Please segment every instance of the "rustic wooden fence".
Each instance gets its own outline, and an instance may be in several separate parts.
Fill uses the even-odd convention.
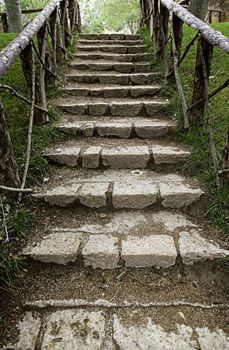
[[[1,100],[0,101],[0,190],[4,190],[22,193],[31,191],[25,188],[30,159],[32,139],[33,120],[37,125],[42,125],[48,121],[48,114],[46,96],[46,89],[56,85],[57,77],[57,66],[66,59],[66,50],[73,42],[74,33],[80,32],[81,28],[81,22],[79,5],[76,0],[53,0],[35,17],[7,47],[0,52],[0,79],[11,66],[19,55],[22,61],[23,70],[30,98],[26,98],[9,86],[0,84],[0,89],[6,89],[14,96],[21,99],[26,103],[30,105],[30,111],[26,159],[22,180],[20,180],[14,155],[13,149]],[[35,35],[37,39],[35,44]]]
[[[217,184],[224,183],[229,176],[229,127],[226,136],[221,136],[226,138],[223,156],[219,159],[213,138],[211,122],[210,103],[210,99],[229,85],[229,76],[218,88],[209,93],[209,79],[214,47],[217,47],[229,54],[229,39],[193,15],[186,9],[172,0],[140,0],[141,4],[141,26],[145,25],[149,27],[151,36],[155,50],[155,57],[164,61],[165,81],[175,82],[181,101],[184,119],[184,128],[188,130],[191,124],[205,124],[207,129],[210,148]],[[179,69],[189,50],[196,40],[198,41],[197,46],[196,59],[193,84],[192,99],[192,105],[187,107],[187,102],[179,72]],[[186,24],[192,28],[196,29],[197,33],[185,50],[181,56],[183,24]]]

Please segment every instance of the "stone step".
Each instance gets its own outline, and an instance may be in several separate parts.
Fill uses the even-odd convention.
[[[116,45],[77,45],[75,52],[76,53],[81,51],[85,51],[88,52],[88,51],[92,52],[96,51],[95,52],[99,51],[100,52],[114,53],[123,54],[135,54],[144,53],[146,52],[146,48],[145,45],[132,46]]]
[[[99,59],[116,61],[123,62],[144,62],[149,61],[149,57],[147,53],[127,54],[118,54],[112,53],[112,54],[96,51],[98,52],[90,52],[90,51],[86,53],[81,52],[77,52],[73,54],[73,57],[77,59],[86,60],[95,60]]]
[[[150,84],[154,82],[158,77],[158,73],[120,73],[113,71],[98,73],[98,71],[87,71],[73,70],[72,72],[65,75],[67,80],[79,83],[88,83],[113,84],[126,85],[130,84],[135,85],[141,85]]]
[[[5,349],[26,349],[33,350],[37,349],[36,344],[40,343],[39,350],[57,350],[61,349],[74,350],[113,350],[117,349],[124,350],[154,350],[164,349],[193,350],[201,349],[208,350],[227,350],[229,342],[228,332],[220,327],[226,327],[217,314],[221,312],[225,320],[227,310],[221,310],[222,306],[214,311],[210,305],[210,311],[202,310],[197,303],[192,308],[192,303],[184,302],[177,305],[161,303],[148,308],[139,308],[137,302],[130,308],[120,308],[118,303],[103,300],[96,300],[90,303],[80,299],[68,300],[55,300],[37,300],[29,304],[31,310],[35,310],[38,312],[27,312],[24,317],[15,328],[19,328],[19,339],[16,344],[8,345]],[[45,312],[45,317],[41,311]]]
[[[147,63],[117,62],[111,62],[113,61],[107,62],[108,61],[100,62],[96,62],[96,60],[92,61],[80,61],[76,60],[71,62],[70,67],[71,67],[78,70],[105,71],[114,71],[122,73],[141,73],[150,72],[150,65]]]
[[[123,86],[109,86],[100,84],[99,87],[89,86],[85,84],[79,84],[76,86],[70,84],[60,89],[61,92],[66,93],[70,95],[77,96],[93,97],[108,98],[124,98],[129,97],[133,98],[150,96],[154,96],[158,94],[161,90],[161,85],[157,85],[129,86],[131,85]]]
[[[147,116],[151,117],[165,112],[168,105],[168,102],[165,100],[161,100],[157,99],[152,100],[143,98],[143,99],[130,100],[126,99],[103,99],[95,98],[77,99],[73,97],[72,98],[68,97],[68,98],[59,99],[56,105],[61,111],[72,114],[77,115],[112,116],[128,117]]]
[[[112,33],[110,34],[81,34],[80,36],[80,40],[83,39],[94,41],[95,40],[141,40],[141,35],[137,34],[126,34]]]
[[[175,266],[178,256],[184,265],[190,266],[201,262],[224,258],[229,255],[229,251],[222,248],[216,243],[214,243],[208,238],[203,237],[204,231],[185,216],[181,214],[177,214],[167,211],[163,211],[154,213],[134,211],[127,212],[113,213],[111,218],[106,219],[106,223],[98,222],[92,219],[86,220],[86,224],[80,224],[71,228],[57,228],[46,231],[38,241],[29,243],[22,253],[23,255],[42,262],[65,265],[71,262],[81,263],[82,260],[84,266],[90,266],[95,269],[99,268],[104,270],[127,267],[144,268],[148,267],[165,268]]]
[[[83,45],[115,45],[134,46],[143,45],[144,43],[145,42],[141,39],[142,40],[110,40],[93,40],[83,39],[79,39],[77,42],[78,44]]]
[[[129,139],[127,138],[137,137],[145,139],[152,139],[162,137],[166,135],[175,128],[175,124],[173,121],[160,119],[161,120],[156,119],[138,118],[132,118],[108,117],[94,117],[93,120],[91,116],[76,117],[71,115],[69,116],[73,119],[70,119],[65,116],[65,120],[57,125],[57,128],[62,132],[76,136],[80,136],[81,135],[87,137],[99,136],[102,137],[115,137]]]
[[[80,166],[91,169],[103,168],[120,169],[138,169],[153,168],[158,165],[173,164],[177,165],[185,161],[190,156],[190,152],[180,147],[171,146],[167,146],[163,144],[158,144],[146,143],[145,145],[134,140],[131,143],[126,141],[121,145],[116,141],[114,142],[104,139],[100,142],[96,139],[95,145],[89,145],[84,140],[80,143],[71,143],[68,147],[67,145],[52,149],[48,149],[44,152],[44,156],[53,162],[59,164],[67,165],[73,167]]]
[[[63,207],[74,206],[82,206],[93,208],[100,208],[104,207],[118,209],[126,208],[131,209],[141,209],[149,207],[180,208],[184,208],[191,205],[203,196],[203,192],[193,180],[190,185],[185,178],[174,174],[170,174],[166,175],[144,170],[135,170],[131,171],[127,170],[105,170],[101,172],[93,170],[75,169],[70,171],[63,168],[61,176],[65,181],[58,181],[58,185],[49,181],[41,188],[37,189],[32,196],[33,198],[42,199],[51,205]],[[69,173],[66,176],[65,172]]]

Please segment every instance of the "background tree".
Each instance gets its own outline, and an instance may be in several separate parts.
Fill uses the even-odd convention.
[[[189,11],[197,17],[203,20],[205,20],[208,8],[209,2],[209,0],[190,0],[189,9]]]
[[[22,18],[20,4],[20,0],[5,0],[6,11],[7,15],[8,29],[9,32],[20,32],[22,28]]]

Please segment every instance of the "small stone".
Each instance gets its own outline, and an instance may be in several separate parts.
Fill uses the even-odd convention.
[[[92,137],[94,132],[94,123],[89,122],[86,122],[82,123],[82,125],[81,130],[83,134],[83,136],[88,137]]]
[[[9,345],[5,347],[2,348],[2,350],[12,350],[35,350],[38,336],[40,331],[41,326],[41,322],[40,318],[34,318],[32,314],[32,312],[26,312],[26,313],[23,319],[17,326],[17,327],[19,331],[19,338],[18,342],[14,345]]]
[[[85,266],[91,266],[94,268],[109,269],[113,269],[118,267],[119,257],[118,238],[107,235],[99,234],[101,235],[90,235],[89,239],[82,251]]]
[[[94,311],[90,312],[82,309],[76,310],[66,310],[58,311],[50,315],[48,319],[41,347],[41,350],[64,350],[62,349],[71,350],[88,350],[101,349],[105,339],[105,318],[101,311]]]
[[[105,207],[107,203],[106,195],[108,191],[109,185],[109,183],[96,182],[96,183],[84,183],[79,191],[79,197],[81,204],[82,204],[88,207],[95,208]]]
[[[28,255],[35,260],[41,261],[47,263],[54,263],[58,264],[65,265],[70,262],[74,262],[77,258],[78,249],[81,243],[82,235],[81,233],[73,232],[67,232],[56,232],[47,236],[40,242],[34,247],[28,247],[23,251],[23,255]]]
[[[163,268],[167,268],[171,266],[175,265],[176,261],[177,254],[173,238],[171,236],[163,235],[151,235],[149,236],[129,236],[124,240],[122,242],[122,248],[121,255],[125,262],[127,267],[149,267],[153,266]]]
[[[109,105],[106,103],[93,103],[88,105],[89,115],[93,115],[98,116],[105,115],[109,108]]]
[[[56,205],[58,206],[65,207],[70,205],[74,203],[78,198],[78,191],[81,185],[74,184],[76,185],[69,186],[63,187],[65,186],[60,186],[48,191],[44,194],[44,200],[48,203],[52,205]]]
[[[140,113],[142,108],[142,104],[139,102],[140,103],[130,102],[114,102],[116,103],[112,103],[110,108],[111,112],[111,115],[116,116],[131,117],[138,116]]]
[[[192,265],[196,262],[223,258],[229,256],[229,251],[220,248],[218,244],[212,242],[202,237],[198,231],[193,229],[194,230],[181,232],[180,234],[178,243],[181,257],[184,264],[188,265]]]
[[[101,156],[102,154],[103,165],[112,168],[116,168],[116,169],[120,168],[135,169],[146,168],[149,160],[150,158],[149,150],[147,146],[135,146],[123,147],[119,146],[121,147],[109,148],[103,148]]]
[[[151,205],[156,202],[158,193],[159,192],[159,188],[157,184],[143,181],[136,182],[132,181],[131,183],[127,183],[123,182],[123,183],[114,182],[114,186],[112,198],[113,198],[113,204],[114,208],[131,208],[142,209],[147,207]]]
[[[82,166],[85,168],[94,169],[99,168],[100,157],[100,153],[102,148],[99,146],[100,147],[94,146],[88,148],[83,152],[82,159]]]
[[[201,197],[203,193],[201,189],[197,189],[191,188],[187,185],[184,184],[180,182],[171,182],[169,183],[160,183],[160,190],[161,198],[163,199],[162,204],[164,207],[177,208],[181,208],[185,206],[189,206],[190,205],[196,201]]]
[[[130,122],[123,122],[119,123],[111,122],[98,122],[96,125],[97,132],[99,135],[100,136],[116,136],[122,138],[129,138],[131,134],[132,126]]]

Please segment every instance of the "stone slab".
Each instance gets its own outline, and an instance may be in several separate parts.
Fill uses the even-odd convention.
[[[47,322],[47,327],[45,331],[41,347],[41,350],[91,350],[100,349],[105,339],[105,318],[101,311],[94,311],[90,312],[85,310],[79,309],[81,310],[66,310],[58,311],[50,315]]]
[[[112,168],[116,168],[137,169],[146,168],[149,160],[150,156],[149,150],[147,146],[129,146],[125,147],[119,146],[120,147],[103,148],[101,155],[102,157],[103,165]]]
[[[175,208],[179,208],[193,204],[196,201],[202,196],[203,192],[200,188],[195,189],[190,187],[189,186],[179,182],[173,182],[169,183],[161,183],[160,186],[160,193],[162,200],[162,205],[165,207]]]
[[[165,112],[167,104],[165,101],[155,101],[157,100],[150,102],[144,102],[144,106],[146,111],[146,113],[148,116],[152,116],[159,112]]]
[[[57,104],[57,107],[62,111],[72,114],[81,115],[86,113],[87,111],[87,104],[85,103],[78,104],[74,103],[68,103],[64,104]]]
[[[82,204],[88,207],[95,208],[105,207],[107,203],[107,194],[109,186],[109,183],[95,182],[96,183],[91,182],[93,183],[84,183],[79,191],[79,197],[81,204]]]
[[[114,182],[113,194],[112,195],[113,204],[114,208],[118,209],[123,208],[142,209],[147,207],[155,203],[156,203],[157,197],[159,192],[159,188],[157,184],[144,181],[134,181],[126,183],[124,182],[120,183],[118,182]]]
[[[111,115],[114,116],[130,117],[134,117],[139,115],[142,109],[142,104],[138,102],[139,103],[131,102],[113,102],[110,107]]]
[[[62,148],[58,148],[52,151],[51,151],[45,153],[45,157],[49,158],[51,160],[60,164],[66,164],[70,166],[76,166],[78,165],[78,161],[80,156],[80,152],[81,148],[77,147],[66,147]]]
[[[131,134],[132,126],[131,122],[124,122],[120,123],[110,122],[99,122],[95,125],[98,135],[101,136],[114,136],[122,138],[129,138]]]
[[[102,148],[99,146],[93,146],[89,147],[83,152],[82,157],[82,165],[84,168],[95,169],[99,167],[100,159],[100,155]]]
[[[201,234],[196,230],[194,229],[190,231],[184,231],[179,234],[179,239],[178,244],[181,257],[184,264],[189,265],[193,265],[194,263],[209,260],[224,258],[229,256],[229,251],[220,248],[219,245],[208,240],[201,236]]]
[[[122,241],[122,245],[121,256],[124,260],[127,267],[153,267],[167,268],[172,266],[176,264],[177,253],[174,242],[173,238],[171,236],[163,235],[150,235],[148,236],[129,236],[124,240]]]
[[[81,186],[82,185],[73,184],[75,185],[69,186],[59,186],[47,191],[44,195],[44,201],[52,205],[58,205],[56,206],[66,207],[72,204],[77,201],[78,197],[78,191]]]
[[[82,249],[82,253],[84,258],[84,264],[87,266],[91,266],[96,269],[96,268],[107,269],[113,269],[118,267],[119,258],[118,237],[113,237],[109,235],[99,234],[101,235],[91,235],[88,241]]]
[[[146,120],[142,121],[136,121],[135,124],[135,131],[138,137],[145,138],[149,138],[160,137],[164,136],[169,132],[170,126],[169,122],[157,121],[153,121],[155,120],[149,121]]]
[[[101,116],[106,114],[107,113],[109,109],[109,105],[106,103],[95,103],[91,104],[89,103],[88,107],[88,111],[89,115]]]
[[[162,146],[158,145],[153,145],[152,148],[153,155],[155,162],[155,164],[167,164],[183,162],[189,157],[191,153],[189,151],[183,150],[177,147]]]
[[[23,252],[23,255],[29,256],[35,260],[41,261],[47,263],[54,263],[62,265],[65,265],[70,262],[74,262],[77,258],[78,251],[81,243],[82,235],[81,233],[60,231],[61,232],[56,232],[51,234],[47,236],[34,247],[26,247]]]

